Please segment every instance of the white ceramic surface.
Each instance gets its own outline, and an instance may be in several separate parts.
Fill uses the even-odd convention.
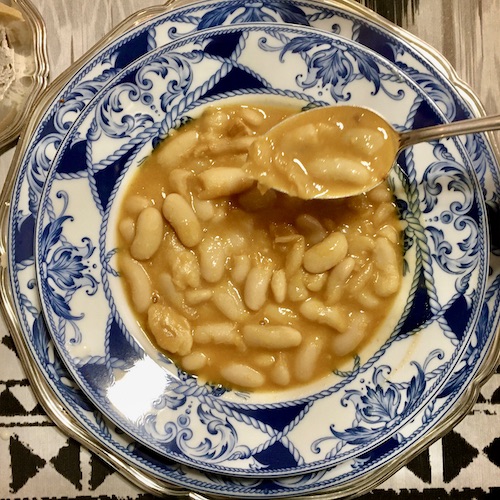
[[[455,379],[462,384],[469,384],[471,389],[465,393],[449,384],[435,401],[429,404],[415,419],[436,422],[431,433],[415,429],[407,433],[405,427],[398,435],[398,440],[385,447],[379,447],[363,462],[347,462],[315,477],[307,475],[292,482],[273,484],[263,481],[244,480],[234,483],[231,479],[202,474],[190,468],[175,465],[141,447],[119,432],[96,412],[72,383],[54,351],[41,318],[37,289],[32,287],[34,272],[33,261],[30,257],[33,253],[32,214],[36,214],[39,192],[55,149],[40,148],[50,156],[37,155],[36,142],[46,140],[58,144],[75,115],[71,110],[81,98],[80,92],[70,92],[77,86],[82,90],[87,88],[86,101],[106,77],[108,69],[105,44],[83,62],[85,69],[81,72],[76,68],[40,104],[30,124],[34,139],[24,141],[20,148],[18,162],[20,167],[12,207],[12,214],[21,213],[21,225],[16,217],[10,227],[10,246],[17,259],[11,259],[9,263],[13,289],[18,290],[9,313],[16,311],[20,319],[19,325],[13,320],[13,328],[19,335],[18,342],[30,373],[37,382],[35,389],[48,406],[54,419],[71,434],[111,462],[130,478],[145,488],[166,494],[174,492],[187,493],[170,485],[176,484],[189,489],[236,496],[287,496],[323,490],[332,498],[370,488],[390,471],[397,470],[403,462],[437,437],[459,419],[477,393],[477,380],[482,380],[497,356],[489,350],[498,324],[498,267],[492,257],[493,272],[490,278],[483,312],[487,318],[487,328],[477,334],[475,348],[465,353],[455,371]],[[474,94],[459,82],[451,69],[441,63],[435,71],[434,66],[440,55],[414,45],[414,39],[394,30],[391,25],[372,18],[357,5],[344,2],[337,7],[309,2],[308,6],[321,9],[322,15],[308,12],[305,19],[314,26],[319,18],[334,18],[343,22],[338,24],[341,33],[358,38],[363,30],[362,41],[375,40],[379,45],[374,49],[384,51],[388,45],[395,48],[393,55],[396,61],[407,73],[418,76],[433,92],[433,97],[452,119],[479,113]],[[474,165],[489,206],[496,210],[498,167],[489,143],[477,135],[467,139],[466,147],[474,156]],[[151,21],[141,23],[118,40],[105,40],[111,47],[110,54],[150,29]],[[190,16],[176,13],[178,19],[197,26],[204,8],[211,9],[211,2],[197,4],[196,8],[189,7]],[[60,109],[65,119],[54,122],[54,109]],[[137,20],[148,19],[147,12],[130,20],[131,28]],[[173,19],[168,12],[160,18],[167,22]],[[158,30],[149,31],[152,41],[158,36]],[[59,412],[60,403],[68,410]],[[67,106],[60,106],[62,97]]]
[[[8,86],[4,95],[0,97],[0,152],[17,139],[28,116],[28,111],[48,82],[48,61],[46,49],[46,37],[45,26],[35,6],[30,0],[12,0],[9,5],[20,12],[22,16],[22,21],[17,21],[13,24],[5,23],[7,34],[11,31],[8,41],[9,47],[13,52],[13,80]]]
[[[351,366],[301,390],[265,394],[231,391],[217,386],[201,385],[156,351],[143,335],[130,311],[116,272],[114,226],[122,186],[171,127],[196,114],[207,105],[234,100],[246,103],[251,99],[300,101],[304,104],[349,103],[373,108],[400,130],[439,119],[439,113],[422,91],[386,60],[347,40],[306,28],[255,24],[202,30],[156,50],[127,67],[105,86],[82,112],[60,146],[44,186],[36,231],[38,282],[49,329],[74,379],[101,411],[138,440],[167,457],[203,469],[231,474],[282,476],[329,467],[367,451],[387,439],[414,416],[446,382],[476,328],[486,283],[488,247],[486,213],[472,166],[464,150],[453,140],[417,146],[406,151],[401,159],[404,176],[391,176],[405,226],[405,279],[389,321],[366,351],[354,352]]]

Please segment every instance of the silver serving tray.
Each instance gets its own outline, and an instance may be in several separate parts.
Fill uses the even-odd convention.
[[[189,3],[185,0],[170,0],[163,5],[145,9],[134,14],[120,24],[85,55],[59,76],[41,96],[33,97],[26,106],[26,112],[31,115],[16,149],[10,170],[0,198],[0,305],[25,371],[35,395],[48,415],[65,434],[73,438],[113,467],[134,484],[146,491],[159,496],[200,500],[219,497],[201,495],[170,484],[138,469],[99,441],[78,423],[61,404],[34,361],[23,336],[21,326],[15,310],[6,263],[7,257],[7,239],[9,204],[20,160],[25,147],[46,106],[50,103],[71,76],[76,72],[108,42],[134,26],[175,7]],[[448,432],[464,418],[476,402],[481,387],[495,371],[500,361],[500,335],[497,335],[479,372],[464,394],[446,418],[412,448],[411,452],[366,475],[362,480],[339,491],[327,491],[300,498],[330,499],[355,497],[371,490],[391,476],[425,449]],[[478,98],[470,87],[460,79],[450,63],[431,46],[368,9],[351,0],[336,0],[337,4],[380,25],[412,45],[424,55],[442,75],[449,80],[475,115],[484,116],[485,112]],[[500,154],[492,134],[487,134],[498,158]],[[16,0],[18,5],[28,5],[29,0]],[[40,45],[41,55],[45,54],[44,42]]]
[[[26,67],[21,75],[22,82],[14,81],[14,85],[22,89],[22,101],[13,103],[8,102],[9,89],[2,100],[3,117],[0,117],[0,153],[18,138],[25,123],[39,95],[47,85],[49,73],[49,68],[46,44],[46,31],[44,21],[30,0],[12,0],[11,5],[22,13],[27,28],[29,32],[23,42],[13,43],[14,52],[20,54],[26,62]]]

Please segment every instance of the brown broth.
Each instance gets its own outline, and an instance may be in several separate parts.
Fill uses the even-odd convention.
[[[299,114],[292,120],[285,121],[254,143],[250,151],[249,161],[246,168],[253,178],[266,185],[295,196],[307,199],[343,197],[362,192],[382,181],[394,162],[399,143],[399,136],[378,114],[352,105],[316,108]],[[270,163],[273,168],[265,169]]]
[[[320,378],[340,367],[366,344],[390,311],[401,279],[402,267],[399,220],[392,194],[386,184],[367,194],[342,200],[301,200],[272,190],[262,192],[253,184],[233,194],[206,199],[199,175],[215,167],[242,168],[247,160],[248,146],[241,151],[241,138],[258,136],[295,110],[268,106],[253,108],[230,106],[209,110],[201,117],[185,125],[162,143],[140,167],[128,186],[119,218],[119,270],[124,276],[124,285],[140,325],[157,347],[162,343],[148,319],[148,311],[138,312],[132,296],[137,283],[123,272],[126,258],[140,263],[150,282],[150,307],[164,307],[168,325],[159,329],[168,337],[175,334],[171,329],[182,322],[192,337],[179,352],[160,349],[183,369],[198,376],[200,380],[241,389],[262,391],[296,387]],[[152,206],[161,211],[168,194],[180,193],[200,222],[201,240],[190,248],[183,245],[173,226],[164,218],[160,245],[151,258],[138,261],[131,256],[132,243],[137,234],[137,219],[143,207]],[[321,272],[313,272],[305,268],[303,253],[326,240],[334,232],[346,241],[348,250],[339,263]],[[250,345],[245,333],[247,325],[291,328],[301,333],[300,345],[278,349]],[[382,282],[385,278],[375,248],[389,249],[397,287],[385,295]],[[169,143],[182,134],[192,134],[195,143],[181,148],[180,159],[165,156]],[[205,266],[206,248],[214,250],[222,264],[222,271],[215,281],[211,270]],[[357,339],[350,350],[342,352],[335,343],[343,333],[348,337],[350,328]],[[225,325],[214,330],[230,332],[224,339],[207,341],[206,325]],[[284,300],[266,280],[278,274],[286,281]],[[335,269],[351,264],[351,272],[337,288],[333,287]],[[238,377],[223,375],[228,365],[253,372],[242,383]],[[249,306],[255,302],[247,289],[265,289],[265,302],[256,310]],[[254,288],[247,284],[250,279],[244,268],[264,270]]]

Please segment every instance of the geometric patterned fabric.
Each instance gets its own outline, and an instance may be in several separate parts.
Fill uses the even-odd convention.
[[[7,333],[0,340],[0,358],[5,361],[0,367],[0,500],[61,498],[85,500],[98,499],[102,500],[111,499],[144,500],[154,498],[129,483],[98,457],[58,430],[36,401],[18,360],[11,337]],[[467,500],[500,499],[500,372],[496,373],[483,387],[477,403],[457,427],[415,458],[394,475],[371,492],[358,498],[368,500]]]
[[[150,500],[154,498],[131,484],[98,457],[58,430],[35,399],[15,351],[13,342],[0,321],[0,439],[0,500],[28,499],[35,500],[57,499],[72,500]],[[477,403],[461,422],[449,433],[415,458],[399,471],[371,492],[357,498],[364,500],[469,500],[500,499],[500,370],[482,388]],[[364,4],[399,24],[418,9],[419,0],[364,0]]]

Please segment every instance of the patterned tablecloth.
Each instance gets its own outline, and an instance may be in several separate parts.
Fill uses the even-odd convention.
[[[99,458],[58,430],[35,399],[16,353],[12,338],[2,322],[0,326],[0,499],[32,498],[78,499],[101,498],[138,499],[151,497],[128,482]],[[458,426],[365,497],[379,499],[467,499],[500,498],[500,370],[483,387],[477,403]],[[431,43],[448,57],[459,73],[478,93],[489,113],[500,113],[498,75],[500,67],[498,20],[500,16],[500,0],[366,0],[370,5]],[[152,0],[34,0],[47,25],[52,78],[58,74],[113,26],[131,12],[156,3]],[[0,181],[4,180],[13,153],[11,149],[0,156]]]

